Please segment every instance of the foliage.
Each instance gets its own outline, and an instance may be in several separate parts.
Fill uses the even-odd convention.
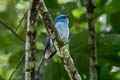
[[[120,43],[120,21],[120,7],[120,0],[114,1],[116,0],[96,0],[96,8],[94,14],[95,12],[95,18],[97,42],[97,50],[98,56],[97,54],[98,62],[99,80],[120,80]],[[72,57],[79,72],[82,76],[83,80],[89,80],[89,64],[88,43],[88,29],[86,17],[86,10],[85,8],[86,0],[45,0],[45,2],[48,8],[50,13],[54,19],[57,15],[62,14],[66,14],[71,13],[71,15],[69,19],[70,34],[70,38],[69,49]],[[20,58],[24,53],[24,43],[20,40],[7,29],[2,25],[0,23],[0,76],[0,80],[7,80]],[[40,80],[69,80],[69,78],[66,72],[62,63],[61,59],[56,55],[53,60],[48,61],[45,65],[40,76],[42,79]],[[19,23],[18,17],[17,17],[15,8],[13,0],[0,0],[0,19],[8,25],[14,30]],[[37,42],[37,46],[41,51],[44,47],[44,41],[47,34],[47,33],[41,20],[38,17],[38,23]],[[18,16],[21,18],[24,14],[28,6],[28,0],[16,0],[16,6],[18,10]],[[13,78],[13,80],[23,80],[24,78],[24,64],[22,64],[15,74]],[[25,38],[26,30],[26,18],[17,32],[22,38]],[[37,52],[36,57],[37,57],[36,62],[37,60],[36,67],[39,63],[39,62],[42,52]]]

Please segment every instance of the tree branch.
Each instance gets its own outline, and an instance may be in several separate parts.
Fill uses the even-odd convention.
[[[17,32],[17,31],[21,25],[24,19],[27,15],[29,8],[29,6],[24,14],[24,16],[20,19],[19,20],[19,24],[16,28],[15,32]]]
[[[87,17],[88,21],[89,33],[89,47],[90,61],[90,80],[98,80],[97,67],[97,54],[96,49],[97,51],[96,44],[96,33],[95,29],[94,16],[94,11],[95,7],[92,1],[93,0],[88,0],[87,5]]]
[[[25,11],[23,18],[22,16],[21,20],[18,14],[18,10],[16,6],[16,0],[14,0],[14,5],[16,12],[17,17],[19,21],[19,25],[16,27],[15,32],[17,32],[17,31],[21,25],[24,19],[27,15],[29,8],[29,6],[26,11],[26,13]]]
[[[16,12],[16,14],[20,22],[20,17],[18,15],[18,10],[16,6],[16,0],[14,0],[14,5]]]
[[[15,68],[14,69],[8,80],[11,80],[14,74],[22,63],[25,57],[25,53],[24,56],[23,54]]]
[[[50,34],[56,48],[59,53],[59,54],[61,57],[63,61],[65,69],[66,69],[68,73],[71,80],[81,80],[81,78],[75,66],[72,58],[71,57],[67,48],[62,42],[60,39],[60,37],[55,27],[52,19],[51,16],[50,16],[48,11],[45,5],[44,0],[39,0],[39,8],[41,16],[40,16],[43,21],[48,32]]]
[[[35,78],[35,60],[36,46],[36,40],[37,26],[37,15],[38,11],[37,7],[38,5],[37,4],[39,3],[36,3],[40,0],[30,0],[30,4],[28,5],[30,5],[30,9],[28,10],[27,25],[26,41],[26,49],[25,64],[25,80],[34,80]]]
[[[0,19],[0,24],[1,24],[14,34],[14,35],[22,41],[25,42],[25,40],[23,39],[15,32],[14,31],[11,27],[6,24],[1,20]]]

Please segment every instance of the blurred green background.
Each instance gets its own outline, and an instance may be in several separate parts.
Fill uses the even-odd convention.
[[[97,49],[98,57],[97,55],[98,63],[98,68],[99,80],[120,80],[120,0],[98,0],[94,0],[96,7],[94,14],[95,16],[96,33],[97,41]],[[65,14],[72,13],[72,14],[69,19],[70,35],[70,40],[69,47],[70,53],[78,70],[78,71],[82,77],[83,80],[89,80],[89,64],[88,43],[88,29],[86,15],[86,10],[85,6],[86,4],[86,0],[45,0],[46,5],[53,19],[55,19],[56,16],[60,14]],[[19,60],[24,53],[24,43],[20,40],[7,29],[2,25],[0,23],[0,80],[7,80],[13,70],[17,64]],[[16,0],[16,6],[18,14],[16,12],[14,4],[14,0],[0,0],[0,20],[1,20],[6,24],[10,26],[14,31],[19,23],[19,21],[25,13],[28,6],[28,0]],[[58,55],[57,54],[54,58],[46,63],[40,75],[41,79],[42,80],[69,80],[68,74],[65,70],[62,62]],[[40,59],[42,55],[42,51],[44,47],[44,42],[46,35],[47,37],[47,32],[42,22],[38,16],[38,22],[37,43],[37,48],[41,50],[36,53],[36,68],[39,63]],[[24,80],[24,63],[22,63],[22,64],[13,77],[13,80]],[[17,32],[21,37],[25,39],[26,31],[26,18]],[[18,19],[17,14],[19,17],[19,19]]]

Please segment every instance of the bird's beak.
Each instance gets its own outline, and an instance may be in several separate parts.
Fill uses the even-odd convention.
[[[66,15],[68,18],[71,14],[72,13]]]

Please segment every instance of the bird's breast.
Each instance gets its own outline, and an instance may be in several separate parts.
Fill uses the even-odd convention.
[[[55,25],[58,32],[62,40],[67,41],[69,37],[69,28],[67,23],[61,22],[57,22]]]

